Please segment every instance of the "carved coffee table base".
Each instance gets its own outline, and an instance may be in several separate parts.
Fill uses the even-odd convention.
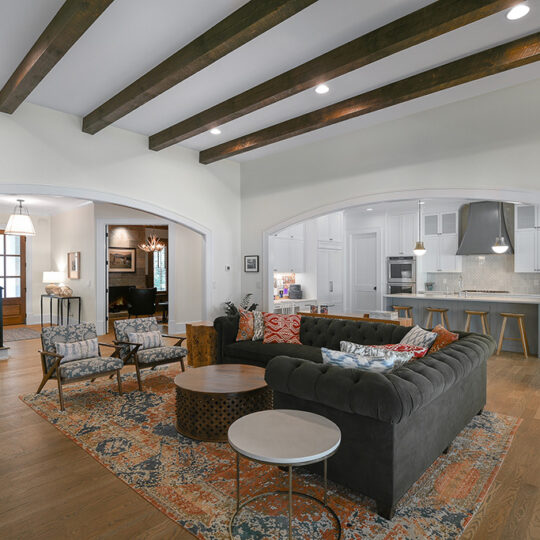
[[[220,442],[226,442],[228,429],[233,422],[245,415],[264,410],[273,409],[273,394],[262,378],[258,388],[254,388],[252,383],[247,382],[246,391],[227,392],[225,387],[223,392],[209,392],[191,389],[176,384],[176,428],[179,433],[193,439],[205,441]],[[209,366],[195,370],[219,370],[221,366]],[[242,369],[257,370],[261,368],[247,367],[245,365]],[[231,364],[227,369],[234,369]],[[264,370],[260,369],[263,375]]]

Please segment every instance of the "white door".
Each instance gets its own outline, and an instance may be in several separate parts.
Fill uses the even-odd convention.
[[[350,260],[350,278],[351,286],[350,291],[351,297],[350,302],[351,312],[360,314],[378,308],[377,277],[377,237],[376,233],[352,234],[350,250],[351,255]]]

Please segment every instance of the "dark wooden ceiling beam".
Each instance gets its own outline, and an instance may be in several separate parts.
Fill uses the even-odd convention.
[[[83,132],[94,134],[186,79],[263,33],[316,2],[316,0],[250,0],[250,1],[132,83],[86,116],[83,121]]]
[[[373,31],[269,80],[151,136],[149,142],[149,149],[160,150],[276,102],[283,99],[393,54],[486,17],[517,4],[520,0],[481,0],[472,2],[468,0],[440,0]]]
[[[56,64],[114,0],[67,0],[63,5],[35,43],[6,83],[0,91],[0,112],[12,114]]]
[[[207,164],[230,157],[299,135],[424,96],[462,84],[502,72],[540,60],[540,32],[527,36],[435,68],[312,112],[297,117],[227,142],[200,152],[200,163]]]

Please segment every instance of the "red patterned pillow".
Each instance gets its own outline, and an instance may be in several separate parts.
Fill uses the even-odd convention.
[[[236,341],[245,341],[252,340],[254,333],[254,315],[252,311],[248,311],[243,309],[239,309],[239,315],[240,315],[238,331]]]
[[[429,352],[432,353],[439,351],[453,342],[459,339],[459,334],[450,332],[441,325],[437,325],[436,327],[432,329],[432,332],[436,332],[437,336],[434,342],[431,347]]]
[[[412,345],[399,343],[397,344],[377,345],[376,348],[382,348],[392,350],[398,352],[406,352],[413,353],[413,358],[420,358],[426,355],[428,351],[428,348]]]
[[[282,343],[301,344],[300,339],[300,325],[301,315],[285,315],[270,313],[263,313],[265,326],[263,343]]]

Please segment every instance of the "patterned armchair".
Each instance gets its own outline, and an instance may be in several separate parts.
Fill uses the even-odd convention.
[[[160,331],[160,328],[155,317],[148,317],[146,318],[120,320],[114,321],[114,330],[116,338],[114,344],[121,347],[120,352],[124,364],[130,364],[135,365],[139,389],[142,390],[140,371],[143,368],[150,367],[153,369],[159,365],[180,361],[182,371],[185,371],[184,358],[187,354],[188,350],[180,345],[186,338],[164,334],[161,334],[162,337],[178,339],[174,346],[160,346],[141,350],[141,343],[130,342],[129,333],[142,333]]]
[[[116,372],[119,393],[122,394],[120,371],[123,365],[120,355],[120,346],[103,343],[99,343],[95,351],[97,355],[86,358],[74,360],[66,360],[64,355],[57,353],[57,344],[74,344],[88,340],[97,339],[97,335],[95,325],[90,323],[84,323],[70,326],[54,326],[43,328],[41,337],[43,350],[40,351],[43,374],[43,379],[36,393],[40,393],[46,383],[50,379],[57,379],[61,411],[65,410],[64,406],[63,385],[68,383],[105,376],[113,376]],[[114,351],[110,357],[102,357],[98,346],[112,347]]]

